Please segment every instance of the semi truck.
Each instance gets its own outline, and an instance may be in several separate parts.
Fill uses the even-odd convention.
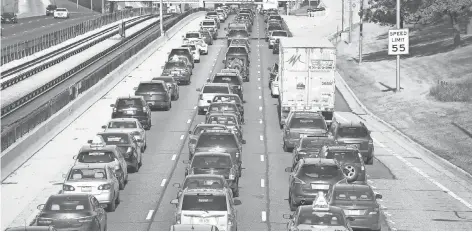
[[[326,122],[330,124],[332,120],[334,110],[335,96],[336,48],[327,38],[318,38],[314,36],[296,36],[294,33],[294,37],[281,38],[280,43],[278,81],[279,94],[278,103],[278,107],[280,122],[280,126],[282,129],[288,115],[291,110],[301,110],[320,111],[325,118]]]

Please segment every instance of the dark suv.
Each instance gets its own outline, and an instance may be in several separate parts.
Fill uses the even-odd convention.
[[[178,56],[176,57],[183,56],[188,58],[188,59],[191,63],[193,69],[195,66],[195,64],[192,53],[189,48],[185,47],[179,47],[181,48],[176,48],[172,49],[168,56],[168,61],[175,60],[174,56]]]
[[[334,143],[333,139],[327,136],[323,135],[310,135],[308,136],[300,139],[300,142],[298,143],[293,151],[293,162],[292,160],[293,166],[291,167],[295,167],[295,166],[300,159],[307,158],[317,158],[319,157],[319,153],[323,146],[326,145],[334,145]]]
[[[18,19],[16,13],[12,12],[5,12],[1,14],[1,23],[18,23]]]
[[[331,127],[329,131],[329,135],[333,138],[336,143],[340,145],[353,145],[357,147],[362,155],[365,163],[369,165],[373,165],[374,155],[374,147],[373,140],[368,129],[363,122],[350,122],[342,123],[338,121],[334,118],[332,122]]]
[[[56,5],[48,5],[46,9],[46,16],[53,15],[54,15],[54,11],[58,8],[57,7]]]
[[[360,153],[356,147],[347,145],[349,146],[323,146],[319,154],[319,158],[332,159],[336,160],[339,165],[343,170],[344,173],[348,179],[353,180],[357,183],[365,183],[367,180],[367,176],[365,167],[364,162]]]
[[[142,156],[141,149],[138,144],[138,141],[131,134],[126,131],[120,132],[115,131],[113,132],[106,132],[96,133],[104,139],[106,145],[113,145],[117,146],[124,156],[125,160],[127,164],[127,170],[134,172],[138,172],[142,164]]]
[[[109,106],[113,107],[113,111],[111,117],[114,118],[134,118],[138,119],[141,124],[143,125],[144,129],[149,130],[151,127],[151,111],[148,105],[142,96],[130,96],[126,97],[121,97],[117,98],[116,103]]]
[[[139,83],[138,87],[135,88],[135,96],[142,96],[148,106],[152,109],[163,109],[168,111],[172,108],[172,103],[171,90],[164,81],[160,80],[154,80],[150,81],[143,81]]]

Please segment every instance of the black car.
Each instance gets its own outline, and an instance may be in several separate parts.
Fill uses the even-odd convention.
[[[114,145],[118,147],[124,156],[127,165],[127,169],[137,173],[142,165],[142,154],[141,149],[138,144],[138,142],[133,135],[125,131],[122,132],[115,131],[111,132],[101,132],[96,134],[101,136],[107,145]]]
[[[55,5],[50,4],[52,5],[48,5],[46,9],[46,16],[53,15],[54,15],[54,12],[57,8],[57,6]]]
[[[323,146],[328,145],[335,145],[334,140],[326,135],[308,135],[307,137],[301,138],[299,143],[298,143],[293,151],[293,160],[292,162],[294,167],[300,159],[307,158],[319,158],[319,153]]]
[[[168,112],[172,107],[172,103],[171,90],[164,81],[160,80],[154,80],[150,81],[143,81],[139,83],[138,87],[135,88],[135,96],[142,96],[145,101],[149,107],[149,108],[154,109],[163,109]]]
[[[126,97],[119,97],[114,104],[109,105],[114,109],[112,113],[111,118],[134,118],[138,119],[141,124],[143,125],[144,129],[149,130],[151,127],[151,111],[148,105],[142,96],[130,96]]]
[[[16,13],[10,12],[5,12],[1,14],[1,23],[18,23],[18,19]]]
[[[189,166],[185,169],[185,176],[189,175],[209,174],[220,175],[224,176],[233,193],[234,198],[239,196],[239,166],[230,154],[221,152],[197,152],[191,161],[187,160],[182,161]]]
[[[41,211],[36,220],[37,226],[52,226],[59,230],[95,231],[107,230],[107,216],[105,211],[94,196],[89,194],[56,194],[50,196],[45,204],[38,205],[38,209]]]
[[[273,49],[272,53],[275,54],[279,54],[280,50],[280,39],[276,39],[274,45],[273,44]]]
[[[188,59],[191,63],[193,69],[195,66],[194,61],[192,53],[189,48],[185,48],[181,47],[180,48],[176,48],[172,49],[168,56],[168,60],[170,61],[175,60],[174,56],[178,56],[176,57],[183,56],[188,58]]]

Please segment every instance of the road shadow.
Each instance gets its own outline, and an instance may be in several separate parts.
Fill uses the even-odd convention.
[[[444,22],[433,25],[420,28],[414,28],[410,29],[410,55],[402,55],[402,59],[406,59],[414,57],[420,57],[429,56],[437,54],[449,52],[456,49],[460,49],[462,47],[468,46],[472,44],[472,36],[468,36],[463,33],[461,35],[461,43],[458,47],[453,44],[453,29],[449,23]],[[396,60],[395,56],[388,55],[388,33],[384,33],[376,37],[376,42],[381,43],[385,43],[382,50],[366,54],[362,57],[364,62],[374,62],[388,60]]]
[[[384,87],[386,88],[380,91],[384,92],[396,92],[396,88],[391,87],[387,85],[382,82],[377,82]],[[400,90],[402,90],[405,88],[401,87],[400,86]]]

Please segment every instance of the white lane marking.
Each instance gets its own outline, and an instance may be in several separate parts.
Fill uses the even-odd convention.
[[[196,106],[195,105],[193,109],[196,109],[198,107]]]
[[[265,180],[263,179],[261,179],[261,187],[263,187],[264,189],[265,185]]]
[[[457,200],[466,206],[467,208],[472,209],[472,204],[463,199],[434,179],[420,169],[415,166],[410,162],[396,153],[395,152],[391,152],[391,154],[400,160],[412,169],[425,178],[442,190],[452,197],[453,198]],[[379,142],[374,138],[373,139],[374,143],[381,147],[385,148],[386,146]]]
[[[259,111],[262,111],[262,106],[260,106],[259,109]]]
[[[263,135],[260,135],[260,139],[262,142],[264,138]]]
[[[267,218],[266,217],[266,213],[267,212],[263,211],[261,213],[261,218],[263,222],[265,222]]]
[[[163,179],[160,186],[163,187],[165,185],[166,181],[166,179]]]
[[[258,66],[259,67],[260,67],[259,63]]]
[[[146,220],[150,220],[153,214],[154,214],[154,210],[149,210],[149,211],[146,217]]]
[[[261,90],[261,87],[259,85],[258,89]]]
[[[174,154],[171,159],[172,160],[174,161],[176,158],[176,154]]]
[[[262,99],[262,96],[259,96],[259,99]]]
[[[258,70],[258,74],[260,74],[260,70]]]
[[[262,118],[261,120],[260,118],[259,123],[262,124],[263,122]]]
[[[188,119],[187,122],[188,125],[191,121],[191,119]]]
[[[181,135],[180,138],[180,140],[183,140],[184,136],[185,135]]]
[[[264,155],[260,155],[260,158],[261,162],[264,162]]]
[[[395,224],[395,222],[389,219],[387,221],[393,224]]]
[[[261,78],[258,78],[258,81],[261,81]]]

